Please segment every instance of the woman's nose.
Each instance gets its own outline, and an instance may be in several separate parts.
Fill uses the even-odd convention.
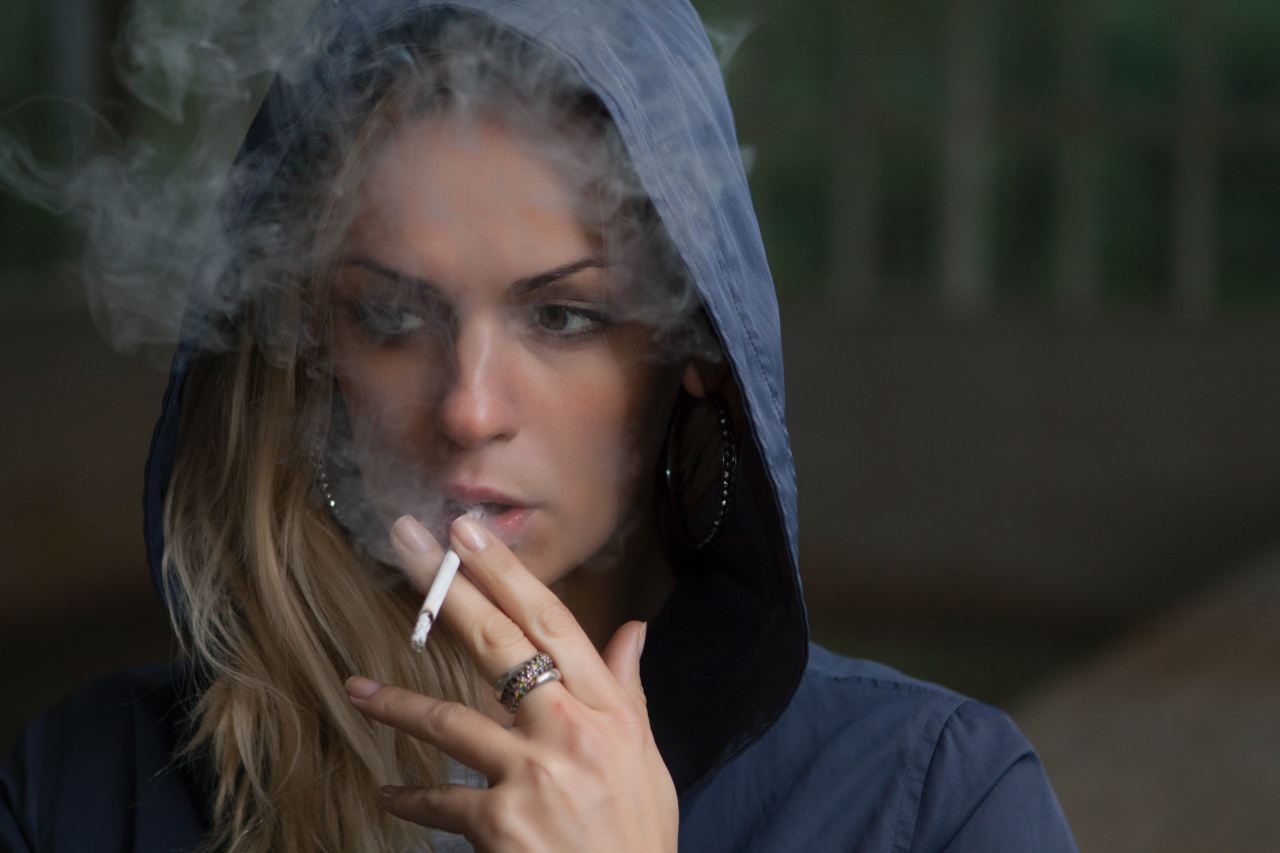
[[[513,401],[510,392],[512,381],[506,361],[501,330],[493,324],[478,320],[460,326],[455,333],[450,371],[438,410],[439,429],[448,440],[459,447],[472,448],[493,441],[512,437],[516,430]]]

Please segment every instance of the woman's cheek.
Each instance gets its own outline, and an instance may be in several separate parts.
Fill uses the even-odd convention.
[[[407,366],[385,359],[353,359],[348,361],[339,379],[339,386],[351,420],[354,440],[365,453],[390,451],[400,458],[413,459],[421,452],[418,446],[427,434],[425,426],[431,422],[430,401],[430,383],[426,377],[415,378]]]
[[[576,439],[566,452],[573,455],[571,470],[575,474],[565,486],[578,489],[585,535],[596,551],[615,532],[634,487],[635,471],[640,467],[636,458],[637,450],[632,439],[628,388],[615,381],[599,383],[578,414]],[[571,434],[571,425],[566,424],[565,435]]]

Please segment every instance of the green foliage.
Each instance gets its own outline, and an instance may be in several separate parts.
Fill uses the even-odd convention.
[[[27,0],[7,0],[4,13],[4,26],[0,26],[0,129],[8,129],[14,114],[42,88],[42,82],[50,78],[50,70],[42,60],[41,41],[48,38],[47,18],[40,15],[36,4]],[[0,191],[0,267],[13,264],[30,265],[59,255],[60,237],[58,220]],[[0,276],[0,289],[28,286],[17,282],[26,280],[9,276]],[[40,146],[44,140],[36,138],[35,143]]]
[[[1048,299],[1055,265],[1054,216],[1055,151],[1040,140],[1014,137],[998,143],[993,162],[992,244],[999,249],[993,253],[991,268],[998,298],[1023,303],[1031,303]]]
[[[726,72],[743,142],[755,154],[751,183],[776,278],[783,293],[821,293],[843,278],[831,268],[840,194],[850,192],[841,159],[850,156],[850,111],[854,105],[874,181],[874,264],[882,298],[930,299],[938,287],[947,87],[948,5],[926,0],[877,3],[819,0],[790,4],[728,0],[695,0],[704,20],[720,34],[745,35]],[[981,46],[989,72],[988,195],[987,257],[997,300],[1049,301],[1056,269],[1060,153],[1076,133],[1093,140],[1101,158],[1098,206],[1100,292],[1104,305],[1167,306],[1172,275],[1172,212],[1176,203],[1175,151],[1184,30],[1179,30],[1178,5],[1161,0],[1111,0],[1091,3],[1095,16],[1089,23],[1099,67],[1098,116],[1068,116],[1064,99],[1072,69],[1063,67],[1064,14],[1079,7],[1017,0],[986,0]],[[1276,310],[1279,271],[1280,149],[1274,118],[1280,111],[1280,4],[1245,0],[1221,0],[1209,15],[1213,26],[1201,35],[1217,43],[1217,95],[1224,124],[1218,134],[1216,200],[1217,300],[1225,311]],[[0,115],[9,120],[34,95],[49,93],[55,75],[46,60],[59,31],[34,0],[9,0],[0,34]],[[0,264],[33,266],[66,256],[68,241],[54,218],[0,194]],[[119,128],[142,133],[178,160],[193,142],[183,129],[132,103]],[[51,136],[33,142],[40,149],[56,149]]]
[[[829,265],[834,195],[841,191],[839,161],[850,149],[836,116],[856,88],[866,93],[865,126],[875,179],[875,265],[883,298],[914,300],[937,289],[947,76],[947,5],[916,0],[885,4],[813,0],[776,9],[750,38],[730,72],[730,89],[744,140],[758,151],[752,184],[777,280],[783,293],[810,293],[842,279]],[[1176,202],[1175,145],[1186,29],[1181,29],[1176,5],[1162,0],[1113,0],[1091,3],[1095,16],[1087,21],[1099,73],[1095,115],[1069,115],[1065,99],[1073,69],[1063,67],[1065,14],[1079,10],[1065,4],[986,0],[983,40],[990,78],[988,142],[988,259],[996,298],[1021,302],[1050,300],[1058,263],[1059,157],[1073,138],[1092,140],[1101,159],[1097,189],[1098,285],[1103,305],[1167,310],[1173,276],[1172,217]],[[1215,40],[1219,106],[1227,118],[1217,155],[1216,299],[1223,310],[1270,310],[1280,305],[1277,227],[1280,223],[1280,140],[1267,135],[1280,106],[1280,4],[1226,0],[1207,13],[1212,26],[1190,34]],[[696,4],[712,22],[740,5],[704,0]],[[1258,109],[1258,126],[1230,111],[1237,107]],[[844,53],[855,48],[866,54],[854,63]]]
[[[1227,310],[1280,309],[1280,206],[1277,202],[1280,185],[1280,138],[1263,138],[1224,146],[1222,160],[1221,193],[1221,217],[1217,237],[1219,242],[1222,274],[1220,298]]]
[[[1106,100],[1118,106],[1156,102],[1171,103],[1176,96],[1178,68],[1176,14],[1169,0],[1125,0],[1125,2],[1100,2],[1094,4],[1098,17],[1097,29],[1104,68],[1103,83]]]
[[[1274,110],[1280,102],[1280,59],[1276,56],[1280,46],[1280,7],[1268,0],[1224,0],[1218,19],[1221,25],[1224,100],[1233,104],[1269,104]]]
[[[1171,282],[1170,262],[1172,254],[1172,193],[1173,174],[1170,151],[1164,139],[1155,142],[1111,145],[1104,150],[1102,220],[1100,224],[1102,237],[1103,291],[1108,299],[1120,305],[1158,307],[1164,300]]]

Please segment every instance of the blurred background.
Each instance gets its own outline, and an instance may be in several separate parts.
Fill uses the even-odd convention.
[[[877,3],[819,0],[774,5],[699,1],[721,50],[782,305],[790,422],[800,478],[802,561],[816,640],[846,654],[875,658],[1006,708],[1039,748],[1083,850],[1280,850],[1280,351],[1280,5],[1259,0],[962,0]],[[0,195],[0,397],[9,400],[0,430],[0,642],[11,688],[0,706],[0,740],[8,743],[26,718],[96,673],[167,657],[172,642],[144,566],[140,515],[143,459],[165,380],[163,352],[113,354],[87,312],[76,261],[79,237],[56,218]],[[66,156],[57,122],[42,119],[42,103],[89,100],[118,131],[180,146],[183,131],[130,100],[112,76],[111,44],[125,4],[119,0],[5,0],[0,37],[0,123],[40,149]]]

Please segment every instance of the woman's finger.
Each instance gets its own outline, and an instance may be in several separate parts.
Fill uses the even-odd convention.
[[[476,663],[481,672],[490,683],[530,658],[538,651],[522,629],[481,590],[460,574],[456,576],[438,616]],[[393,528],[392,541],[408,576],[427,578],[427,587],[438,569],[439,552],[429,547],[416,548],[414,544],[421,541],[418,532],[430,536],[415,519],[407,516],[400,519]]]
[[[426,595],[444,556],[444,551],[435,538],[425,527],[410,516],[403,516],[391,528],[391,541],[399,559],[401,567],[412,584],[421,594]]]
[[[647,630],[647,623],[633,621],[626,623],[619,628],[601,653],[604,661],[626,692],[631,696],[637,708],[642,709],[648,705],[640,676],[640,662]]]
[[[589,706],[601,709],[616,707],[620,697],[617,682],[588,637],[570,611],[551,590],[531,573],[499,538],[495,536],[480,522],[463,515],[453,523],[451,543],[469,573],[501,610],[509,616],[533,645],[548,654],[555,660],[565,686],[578,699]]]
[[[485,595],[460,576],[456,576],[437,615],[441,622],[450,623],[450,629],[471,655],[488,681],[494,680],[537,652],[520,629]],[[391,541],[403,570],[421,593],[426,594],[439,569],[444,552],[431,534],[412,516],[404,516],[393,525]]]
[[[381,789],[382,807],[394,816],[421,825],[440,829],[467,837],[472,842],[476,841],[476,829],[482,825],[481,810],[486,791],[465,786],[448,784],[427,788],[387,786]]]
[[[493,782],[500,780],[523,748],[523,742],[515,735],[481,713],[461,704],[433,698],[394,686],[387,686],[359,676],[352,676],[345,684],[353,706],[369,717],[399,730],[417,739],[434,745],[461,763],[479,771]]]

